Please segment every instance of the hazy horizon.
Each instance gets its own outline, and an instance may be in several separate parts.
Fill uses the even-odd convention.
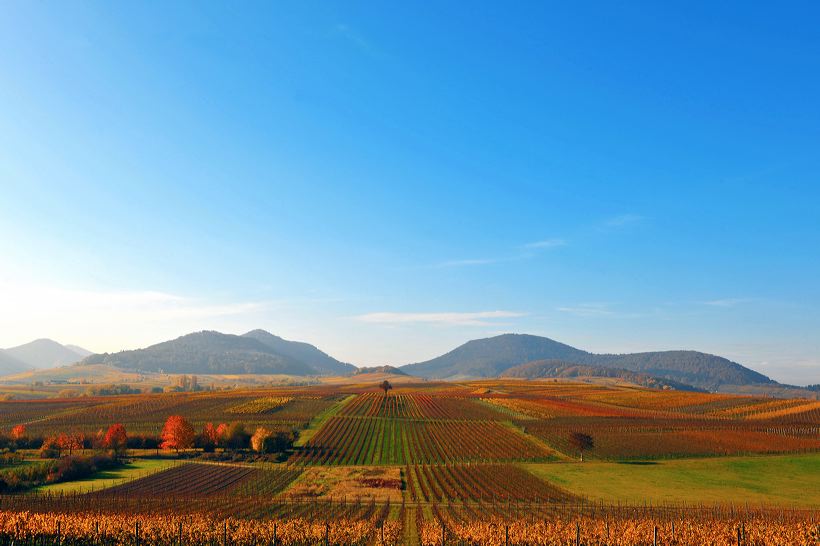
[[[820,383],[820,167],[817,149],[820,123],[820,39],[814,27],[819,8],[808,4],[799,14],[753,6],[598,6],[593,10],[535,4],[470,9],[443,3],[431,17],[409,5],[247,5],[243,11],[212,4],[135,5],[18,3],[5,5],[0,31],[0,348],[48,338],[101,353],[143,347],[203,329],[239,334],[258,327],[285,338],[309,342],[338,359],[361,366],[418,362],[440,355],[469,340],[507,332],[541,335],[588,351],[617,353],[686,348],[721,355],[787,384]]]

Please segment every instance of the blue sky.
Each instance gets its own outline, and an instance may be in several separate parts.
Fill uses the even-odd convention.
[[[218,4],[9,2],[2,7],[0,31],[0,347],[46,336],[99,351],[138,347],[203,328],[239,333],[257,327],[311,343],[355,364],[407,363],[435,356],[469,339],[511,331],[545,335],[589,350],[613,352],[689,348],[725,355],[780,380],[801,384],[820,382],[820,100],[820,36],[816,31],[818,9],[809,3],[778,6],[733,3],[668,6],[646,4],[446,3],[439,4],[320,2]]]

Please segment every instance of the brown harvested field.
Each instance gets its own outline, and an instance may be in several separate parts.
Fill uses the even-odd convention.
[[[306,469],[299,479],[295,481],[284,495],[293,498],[314,498],[342,500],[353,500],[359,498],[366,500],[373,498],[379,501],[401,502],[403,493],[402,467],[313,467]]]

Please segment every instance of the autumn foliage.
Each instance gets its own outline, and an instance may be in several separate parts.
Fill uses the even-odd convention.
[[[181,450],[187,449],[193,446],[195,435],[194,427],[183,417],[178,415],[168,417],[161,434],[162,441],[161,446],[164,449],[174,449],[177,453]]]
[[[117,456],[124,455],[127,449],[127,434],[124,425],[118,423],[110,426],[103,440],[103,446],[107,449],[112,450]]]

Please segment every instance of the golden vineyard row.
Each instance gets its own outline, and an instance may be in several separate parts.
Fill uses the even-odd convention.
[[[141,544],[158,546],[231,544],[237,546],[273,544],[288,546],[311,544],[346,545],[405,544],[402,524],[396,520],[380,522],[378,517],[360,518],[334,518],[328,521],[300,517],[279,520],[219,519],[207,514],[175,515],[76,513],[48,513],[0,511],[0,536],[6,544],[12,540],[32,542],[39,537],[59,537],[74,544]],[[654,544],[681,546],[817,546],[820,542],[820,525],[810,518],[781,520],[765,517],[743,519],[699,517],[694,519],[665,520],[658,523],[649,518],[610,518],[586,517],[537,521],[530,518],[513,520],[489,519],[466,521],[453,518],[419,520],[417,526],[421,546],[440,546],[447,544],[479,546],[649,546]]]
[[[105,544],[143,544],[156,546],[222,544],[226,543],[237,546],[267,544],[287,545],[308,544],[352,545],[370,543],[375,539],[381,540],[382,532],[375,519],[359,519],[335,518],[329,522],[298,518],[275,521],[265,521],[229,518],[221,520],[205,514],[179,516],[82,513],[69,513],[0,512],[0,536],[17,540],[24,540],[47,536],[58,536],[92,544],[102,539]],[[399,544],[401,529],[399,523],[387,521],[384,525],[383,534],[385,543]]]
[[[422,546],[439,546],[443,544],[463,544],[489,546],[526,545],[573,546],[650,546],[654,544],[684,546],[817,546],[820,542],[818,523],[810,521],[777,522],[767,518],[757,518],[743,521],[734,519],[700,518],[694,521],[682,519],[656,523],[648,518],[605,519],[584,517],[564,520],[534,521],[530,518],[510,522],[502,520],[462,521],[448,519],[443,526],[441,521],[429,520],[421,523],[420,532]]]

